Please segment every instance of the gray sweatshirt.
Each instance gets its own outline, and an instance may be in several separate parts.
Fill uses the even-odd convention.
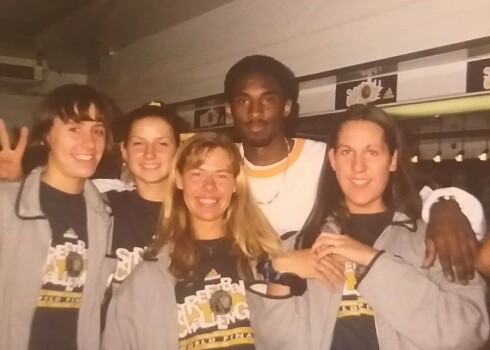
[[[30,334],[30,329],[43,280],[42,271],[51,243],[51,228],[40,207],[39,194],[40,179],[42,168],[37,168],[22,182],[0,182],[0,349],[17,350],[27,350]],[[109,215],[110,210],[101,199],[94,185],[87,181],[84,188],[84,195],[87,207],[87,227],[89,243],[87,277],[85,283],[79,312],[77,341],[79,350],[91,350],[98,349],[100,345],[100,310],[108,279],[115,267],[115,260],[104,257],[109,249],[112,220]]]
[[[106,326],[103,336],[102,349],[107,350],[146,350],[179,349],[177,304],[175,294],[175,280],[168,270],[170,259],[166,247],[158,254],[158,261],[141,261],[115,292],[109,307]],[[251,325],[255,333],[255,310],[249,308]],[[255,340],[256,349],[262,349],[259,343]],[[248,291],[245,297],[249,298],[253,295]]]
[[[381,350],[465,350],[478,349],[484,344],[489,332],[489,324],[485,301],[485,283],[478,274],[467,286],[448,282],[444,277],[439,262],[427,270],[420,267],[424,258],[426,225],[419,219],[416,232],[411,232],[405,227],[392,225],[387,227],[374,244],[375,249],[386,251],[374,263],[357,287],[358,291],[375,311],[375,324]],[[308,291],[302,297],[276,298],[265,298],[259,295],[249,298],[250,308],[256,310],[255,334],[257,341],[264,345],[263,349],[292,350],[302,349],[325,350],[330,348],[342,292],[332,292],[315,280],[308,280]],[[395,214],[395,222],[408,219],[401,214]],[[338,229],[330,223],[331,227],[338,233]]]

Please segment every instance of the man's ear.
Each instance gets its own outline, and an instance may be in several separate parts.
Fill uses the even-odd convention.
[[[328,158],[330,163],[333,170],[336,171],[335,153],[335,151],[334,149],[330,149],[328,152]]]
[[[393,172],[397,170],[397,159],[398,155],[397,150],[395,150],[392,157],[391,162],[389,169],[392,173]]]
[[[284,117],[289,117],[291,113],[292,107],[292,101],[289,99],[288,99],[285,105],[284,110]]]
[[[227,102],[225,102],[225,111],[227,115],[231,115],[231,107],[229,103]]]
[[[182,177],[177,171],[176,174],[176,187],[181,190],[183,190],[183,186]]]

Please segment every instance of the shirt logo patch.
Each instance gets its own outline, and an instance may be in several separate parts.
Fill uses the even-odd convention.
[[[213,280],[221,278],[221,276],[215,269],[211,269],[207,275],[206,274],[205,281]]]
[[[78,239],[78,236],[73,228],[69,228],[63,235],[64,238],[69,239]]]

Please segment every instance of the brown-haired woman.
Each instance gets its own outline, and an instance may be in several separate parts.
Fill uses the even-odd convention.
[[[21,181],[0,181],[0,348],[26,350],[68,349],[91,350],[98,348],[100,339],[100,308],[109,275],[115,267],[105,257],[110,243],[109,234],[111,226],[109,211],[95,187],[87,179],[93,175],[104,151],[111,142],[110,129],[111,109],[103,96],[89,86],[71,84],[56,88],[46,96],[39,109],[31,133],[31,144],[38,144],[46,157],[46,164],[34,170]],[[0,135],[0,139],[6,143],[6,138]]]
[[[425,224],[420,218],[420,199],[414,189],[407,152],[402,131],[394,119],[376,106],[355,106],[348,109],[332,131],[328,152],[329,160],[322,177],[314,213],[298,242],[301,249],[313,249],[319,261],[331,258],[344,264],[345,281],[341,290],[329,290],[315,280],[308,280],[308,292],[301,297],[290,298],[288,288],[275,283],[270,285],[268,292],[276,297],[265,302],[256,336],[270,348],[292,349],[305,348],[317,350],[330,349],[363,349],[367,350],[392,349],[404,350],[427,349],[480,349],[488,335],[489,325],[484,299],[485,284],[478,274],[465,286],[449,282],[445,279],[439,262],[428,268],[422,268],[425,246]],[[275,277],[285,272],[301,274],[299,251],[280,254],[271,261],[266,272]],[[286,299],[278,300],[281,295]]]

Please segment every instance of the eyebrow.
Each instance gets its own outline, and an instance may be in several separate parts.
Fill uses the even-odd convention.
[[[200,167],[191,168],[188,170],[200,170],[204,171],[213,172],[217,173],[224,172],[232,174],[233,173],[232,169],[224,169],[210,170],[202,168],[202,165],[198,166]]]
[[[95,123],[93,126],[93,127],[102,126],[106,129],[106,125],[102,121],[98,120],[89,120],[81,119],[83,120],[66,119],[68,120],[62,122],[65,124],[77,124],[79,125],[85,123]]]
[[[280,95],[280,92],[276,90],[268,90],[266,91],[261,93],[261,95]],[[246,96],[250,96],[250,94],[244,91],[238,91],[232,96],[237,97]]]
[[[159,140],[164,139],[172,139],[172,137],[170,136],[160,136],[162,137],[157,137],[153,139]],[[136,135],[132,135],[128,138],[130,139],[137,138],[142,139],[146,139],[146,137]]]
[[[347,144],[338,144],[335,148],[337,149],[342,147],[351,148],[352,148],[352,146]],[[373,144],[369,144],[364,147],[365,148],[374,147],[378,148],[382,148],[382,145]]]

